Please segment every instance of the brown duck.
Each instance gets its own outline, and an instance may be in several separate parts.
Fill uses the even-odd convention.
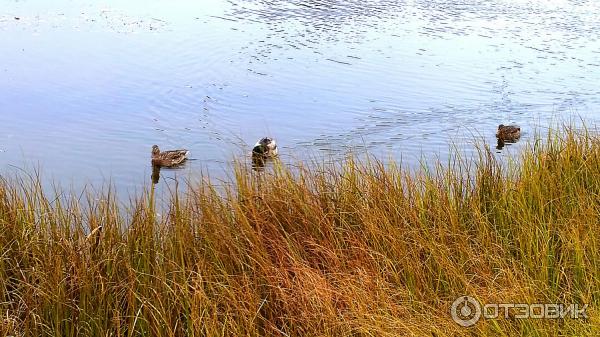
[[[264,158],[273,158],[277,156],[278,152],[277,145],[274,139],[269,137],[265,137],[257,141],[252,151],[252,155]]]
[[[151,161],[153,166],[160,167],[172,167],[177,166],[183,163],[187,159],[187,155],[189,151],[184,149],[165,151],[161,152],[157,145],[152,145],[152,157]]]
[[[267,160],[277,157],[278,153],[277,145],[274,139],[269,137],[264,137],[256,142],[252,150],[252,165],[255,170],[261,170],[265,165]]]
[[[513,125],[506,125],[500,124],[497,131],[496,136],[499,140],[510,142],[513,142],[520,138],[520,127]]]

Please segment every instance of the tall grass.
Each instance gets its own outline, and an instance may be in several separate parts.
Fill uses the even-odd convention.
[[[407,171],[391,162],[351,158],[341,163],[300,165],[291,169],[280,165],[259,174],[237,164],[230,184],[219,188],[209,180],[174,192],[165,212],[159,217],[152,189],[124,209],[110,190],[69,197],[57,190],[49,197],[42,188],[38,177],[4,178],[0,183],[0,331],[3,336],[469,336],[545,336],[600,335],[600,265],[600,137],[568,128],[549,135],[544,142],[527,147],[511,165],[502,164],[484,146],[475,160],[465,159],[456,153],[448,163],[439,163],[436,170]],[[588,319],[528,319],[502,318],[482,321],[467,329],[456,324],[449,315],[450,304],[460,295],[472,295],[483,303],[588,303]]]

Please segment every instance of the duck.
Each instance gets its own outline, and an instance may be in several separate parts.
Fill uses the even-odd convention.
[[[187,159],[187,155],[189,151],[185,149],[172,150],[166,151],[161,152],[157,145],[152,145],[152,156],[151,162],[154,167],[172,167],[180,165]]]
[[[257,141],[252,150],[252,154],[253,158],[260,158],[264,159],[277,157],[278,153],[277,145],[274,139],[269,137],[265,137]]]
[[[521,132],[520,133],[520,128],[519,126],[511,125],[506,125],[500,124],[497,131],[496,136],[499,140],[503,141],[513,142],[520,138]]]

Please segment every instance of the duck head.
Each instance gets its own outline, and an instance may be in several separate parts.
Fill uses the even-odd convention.
[[[158,146],[157,145],[153,145],[152,148],[152,157],[156,157],[160,154],[160,150]]]

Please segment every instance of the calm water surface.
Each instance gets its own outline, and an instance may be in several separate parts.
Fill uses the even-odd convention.
[[[524,141],[533,136],[532,130],[575,115],[595,124],[600,117],[600,26],[598,1],[528,1],[506,0],[478,1],[305,0],[237,1],[214,0],[174,1],[129,1],[8,0],[0,2],[0,174],[9,174],[19,168],[40,168],[46,178],[68,185],[99,184],[110,180],[120,189],[131,191],[150,182],[150,149],[153,143],[164,149],[187,147],[194,158],[181,170],[162,171],[163,178],[178,175],[192,176],[202,171],[222,177],[234,156],[248,153],[252,143],[267,134],[277,138],[284,161],[322,154],[339,155],[350,149],[364,149],[381,156],[391,155],[416,164],[420,155],[445,155],[450,141],[468,145],[476,135],[495,145],[494,131],[498,124],[519,123],[525,131]]]

